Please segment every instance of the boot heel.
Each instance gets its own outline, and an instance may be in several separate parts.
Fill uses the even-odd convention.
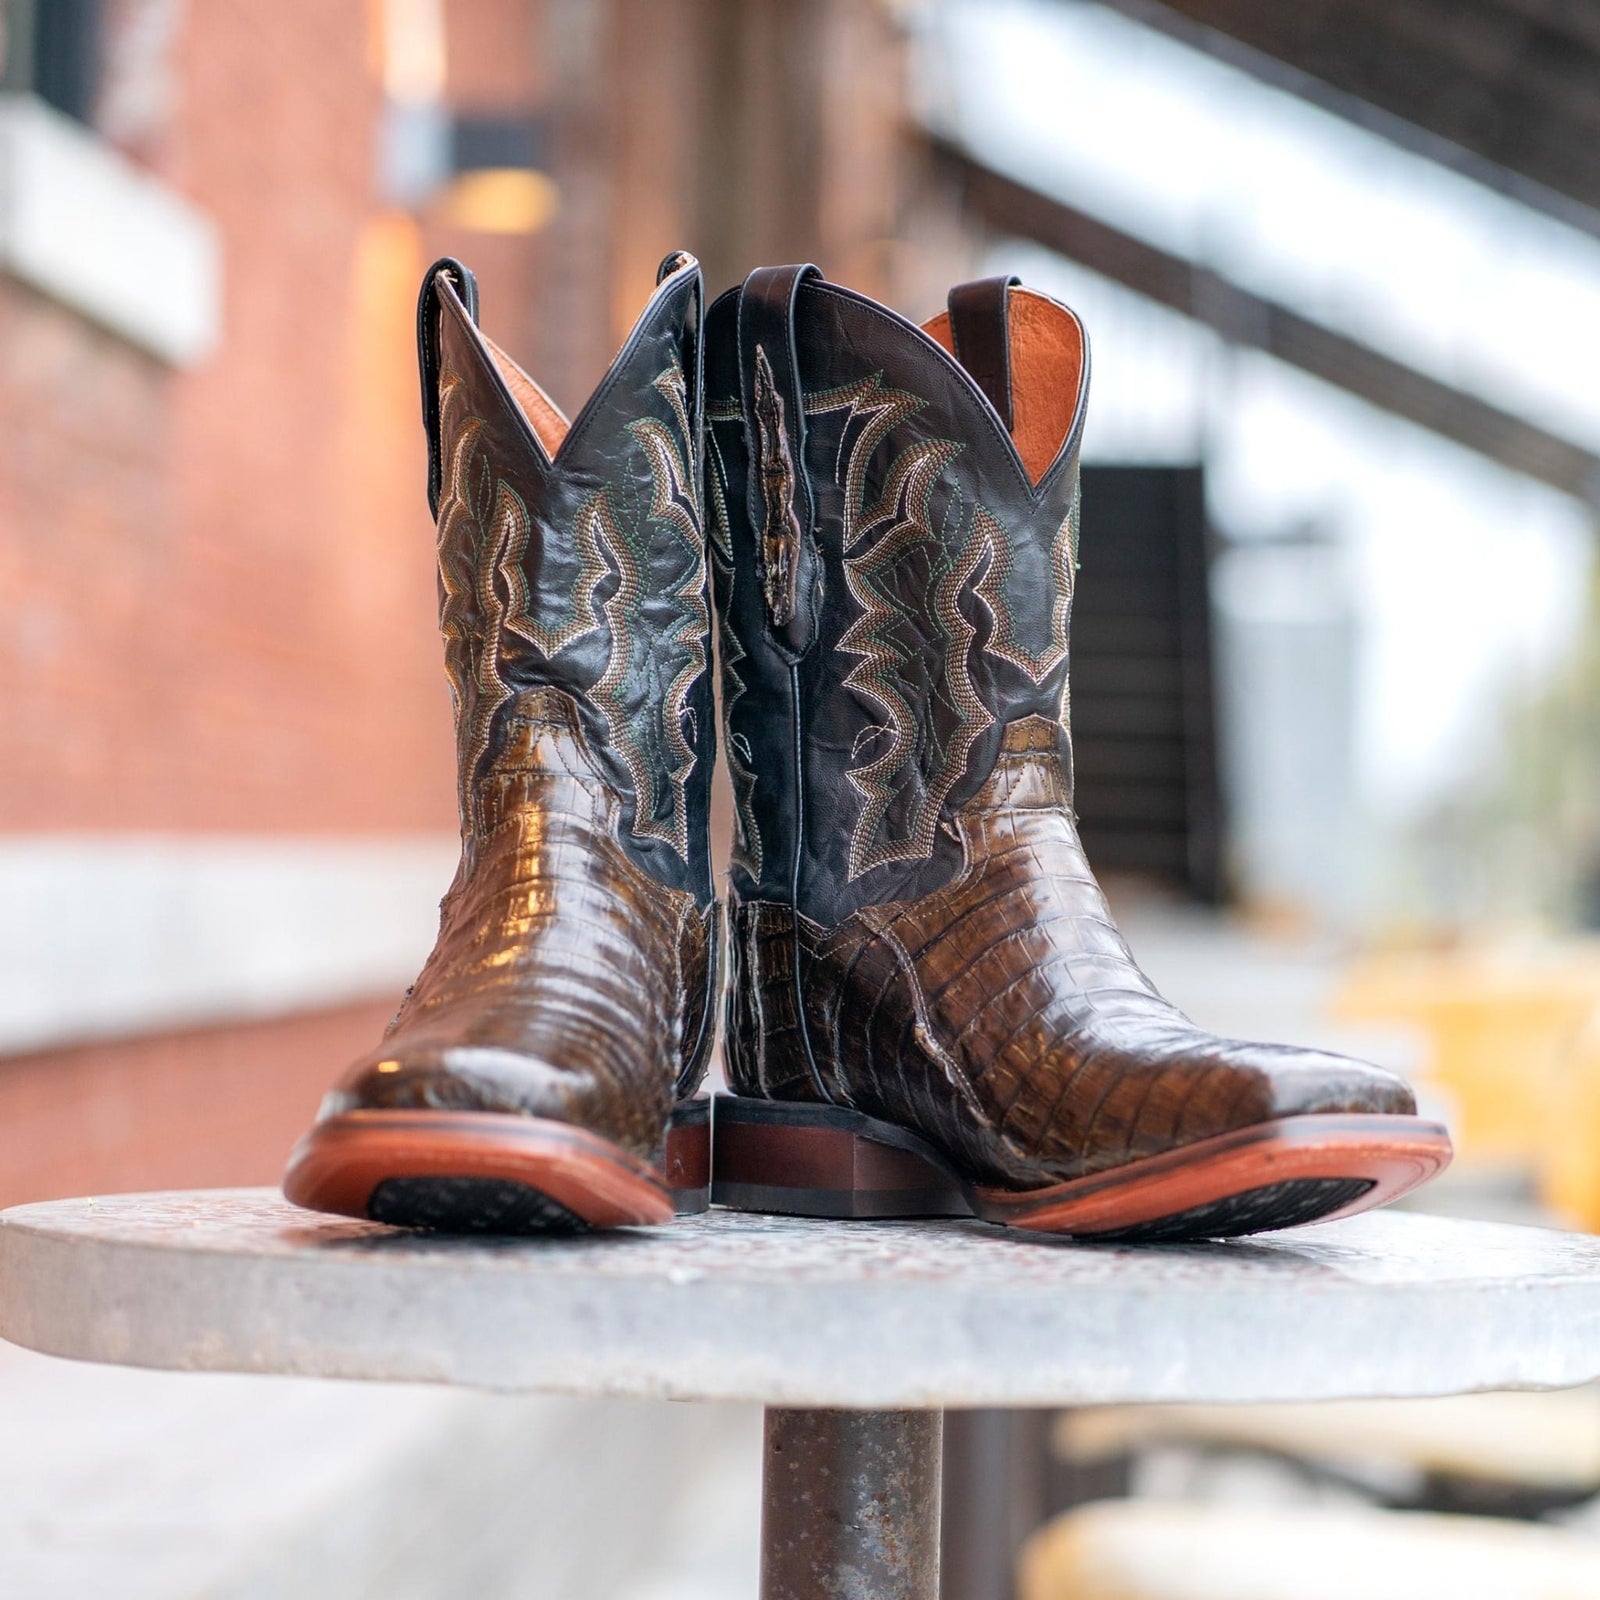
[[[716,1096],[711,1195],[712,1203],[743,1211],[845,1219],[973,1215],[959,1183],[935,1151],[907,1132],[843,1107],[764,1100],[725,1094]]]
[[[703,1213],[709,1208],[712,1162],[711,1129],[711,1102],[703,1096],[676,1105],[670,1119],[665,1147],[658,1169],[671,1192],[675,1214],[681,1216]]]

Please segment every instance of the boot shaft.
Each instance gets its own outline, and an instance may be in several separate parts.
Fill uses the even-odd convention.
[[[989,778],[1011,725],[1033,717],[1054,725],[1064,780],[1070,785],[1070,746],[1065,723],[1069,616],[1077,545],[1078,455],[1087,386],[1087,341],[1069,310],[1001,279],[963,287],[925,330],[804,267],[759,271],[707,313],[707,498],[717,583],[728,752],[738,816],[732,887],[740,900],[786,903],[826,928],[863,907],[925,895],[947,884],[962,864],[963,846],[949,819]]]
[[[418,318],[430,496],[438,526],[440,620],[457,726],[459,804],[467,851],[486,826],[484,787],[504,749],[519,698],[553,688],[573,697],[587,748],[622,801],[618,840],[631,859],[659,882],[708,903],[712,896],[708,838],[709,787],[715,747],[709,661],[708,581],[702,512],[701,276],[694,258],[679,253],[664,261],[658,286],[601,384],[573,423],[477,326],[476,284],[459,262],[441,261],[425,277]]]

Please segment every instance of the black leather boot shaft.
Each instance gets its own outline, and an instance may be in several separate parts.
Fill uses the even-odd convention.
[[[439,262],[425,280],[419,310],[419,340],[430,451],[430,498],[440,522],[440,604],[448,670],[462,728],[460,780],[464,820],[470,812],[476,778],[493,764],[519,693],[553,687],[574,697],[588,743],[624,802],[623,849],[656,880],[708,904],[714,895],[707,833],[716,741],[710,663],[708,582],[702,512],[701,273],[690,257],[675,257],[604,380],[552,451],[529,424],[537,400],[512,395],[511,381],[529,381],[475,328],[476,289],[467,270],[454,261]]]
[[[980,788],[996,761],[1006,723],[1032,714],[1060,723],[1068,664],[1067,626],[1076,546],[1081,405],[1053,463],[1033,482],[1005,425],[975,379],[926,333],[864,297],[820,279],[811,267],[759,272],[707,313],[708,504],[723,630],[725,707],[739,824],[732,885],[741,899],[787,902],[826,927],[864,906],[922,895],[949,882],[962,856],[947,819]],[[992,353],[988,371],[1004,373],[1004,294],[967,309],[956,337]]]

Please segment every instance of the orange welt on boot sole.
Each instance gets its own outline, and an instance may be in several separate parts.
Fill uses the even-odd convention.
[[[665,1222],[677,1214],[703,1210],[707,1202],[710,1160],[709,1102],[702,1099],[679,1107],[672,1118],[662,1156],[649,1164],[599,1135],[563,1122],[506,1113],[420,1110],[359,1110],[332,1117],[314,1127],[295,1147],[282,1187],[287,1199],[308,1209],[446,1232],[491,1233],[557,1233]]]
[[[1085,1177],[1027,1190],[971,1184],[918,1135],[845,1108],[718,1095],[711,1200],[736,1209],[838,1218],[968,1216],[1027,1230],[1106,1240],[1148,1242],[1228,1237],[1348,1216],[1395,1200],[1437,1175],[1451,1160],[1452,1146],[1442,1125],[1412,1116],[1380,1114],[1301,1114],[1235,1130]]]

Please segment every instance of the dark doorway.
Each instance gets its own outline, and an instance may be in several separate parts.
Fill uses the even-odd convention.
[[[1084,468],[1080,557],[1072,624],[1071,708],[1077,809],[1085,848],[1096,873],[1134,874],[1180,888],[1204,902],[1222,898],[1222,846],[1213,701],[1203,477],[1200,467],[1094,466]]]

